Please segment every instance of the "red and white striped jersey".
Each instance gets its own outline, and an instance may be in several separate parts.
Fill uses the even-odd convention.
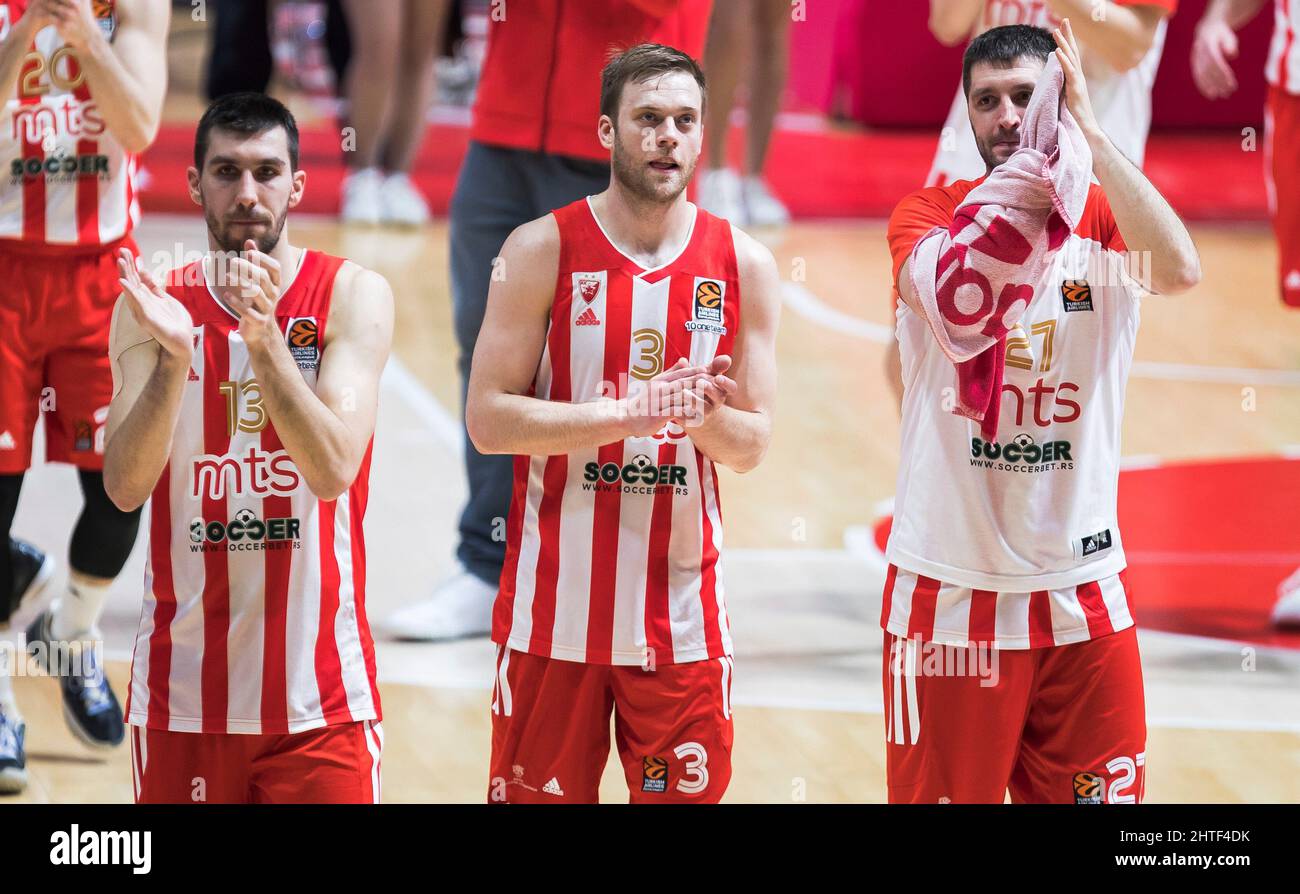
[[[1292,95],[1300,95],[1300,0],[1274,0],[1274,26],[1265,73],[1270,84]]]
[[[890,564],[883,593],[881,621],[882,628],[900,637],[957,646],[975,643],[998,649],[1028,649],[1082,642],[1124,630],[1135,623],[1130,595],[1124,570],[1094,581],[1056,588],[1016,593],[974,589],[917,574]]]
[[[22,63],[12,95],[7,96],[0,128],[0,149],[8,176],[0,188],[0,239],[43,245],[94,247],[112,244],[126,235],[139,220],[139,208],[135,193],[136,156],[127,152],[107,129],[73,50],[65,45],[53,25],[39,30]],[[15,24],[28,8],[30,0],[0,0],[0,44],[8,40]],[[116,0],[94,0],[94,12],[101,27],[111,40],[117,24]]]
[[[374,650],[364,609],[365,554],[362,524],[366,507],[371,446],[351,487],[333,502],[314,497],[269,420],[236,318],[211,292],[200,260],[170,274],[168,291],[188,308],[194,323],[195,354],[167,464],[153,493],[144,603],[135,648],[127,709],[129,722],[155,729],[211,733],[287,734],[333,724],[380,718]],[[275,311],[290,350],[309,386],[315,387],[334,280],[343,259],[306,250],[299,269],[284,290]]]
[[[715,465],[695,447],[687,431],[672,423],[651,437],[633,438],[561,456],[517,456],[505,562],[494,613],[493,640],[518,651],[592,664],[643,665],[684,663],[732,654],[720,559],[723,534]],[[686,356],[691,364],[706,364],[717,354],[731,354],[740,320],[741,286],[730,224],[697,208],[686,246],[676,258],[654,269],[644,269],[613,245],[585,199],[554,212],[561,241],[558,279],[544,352],[534,381],[533,395],[546,400],[580,402],[627,392],[627,383],[642,383]]]

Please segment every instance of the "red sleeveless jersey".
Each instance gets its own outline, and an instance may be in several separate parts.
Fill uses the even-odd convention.
[[[0,118],[0,152],[9,178],[0,191],[0,240],[6,245],[61,247],[59,251],[83,251],[111,245],[129,234],[141,216],[136,193],[138,157],[126,150],[106,126],[75,51],[66,45],[52,24],[39,30],[27,48]],[[30,0],[0,0],[0,44],[7,44],[18,21],[29,12]],[[95,0],[92,9],[97,24],[111,43],[116,38],[118,19],[116,0]]]
[[[380,717],[373,644],[364,612],[365,555],[362,525],[366,505],[371,442],[354,484],[333,502],[314,497],[269,420],[236,317],[211,293],[200,261],[171,272],[168,291],[189,309],[194,325],[195,353],[168,462],[153,493],[144,604],[135,647],[127,709],[130,722],[156,729],[212,733],[283,734]],[[298,272],[283,290],[275,314],[305,381],[314,389],[335,277],[344,259],[306,250]]]
[[[493,640],[520,651],[592,664],[674,664],[732,654],[721,572],[722,521],[715,465],[696,448],[687,431],[672,423],[650,437],[633,438],[560,456],[516,456],[513,498],[507,529],[507,554],[494,613]],[[730,224],[698,208],[686,246],[676,258],[654,269],[644,269],[612,245],[585,199],[555,211],[561,245],[558,277],[545,350],[532,388],[536,398],[580,402],[627,392],[627,383],[644,382],[685,356],[693,364],[706,364],[717,354],[731,354],[740,320],[741,291]]]

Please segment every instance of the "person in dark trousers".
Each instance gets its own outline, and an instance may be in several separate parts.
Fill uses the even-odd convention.
[[[607,187],[610,175],[608,150],[601,148],[593,121],[599,110],[600,73],[612,50],[648,41],[671,45],[695,57],[703,51],[712,0],[537,0],[526,4],[511,4],[507,15],[496,15],[490,7],[488,46],[475,106],[470,142],[452,198],[450,213],[450,261],[454,325],[459,351],[459,371],[463,409],[471,361],[493,276],[509,275],[493,263],[507,236],[519,225]],[[505,552],[505,521],[511,501],[512,457],[479,455],[466,433],[464,450],[469,496],[459,521],[458,567],[426,599],[403,608],[380,623],[385,634],[402,639],[437,640],[487,634]]]

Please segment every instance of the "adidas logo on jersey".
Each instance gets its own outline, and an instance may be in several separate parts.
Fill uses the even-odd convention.
[[[560,786],[556,777],[552,777],[543,787],[543,791],[550,794],[563,797],[564,793]]]
[[[7,450],[13,450],[16,446],[15,440],[10,431],[7,430],[0,434],[0,449]]]
[[[1284,283],[1285,289],[1292,290],[1300,289],[1300,269],[1292,269],[1285,278]]]
[[[601,321],[589,306],[575,321],[575,325],[582,326],[591,326],[600,325]]]

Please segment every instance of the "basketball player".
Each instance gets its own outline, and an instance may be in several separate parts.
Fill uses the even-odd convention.
[[[603,188],[609,181],[608,150],[599,143],[589,115],[598,105],[599,73],[611,47],[627,47],[646,42],[668,43],[695,54],[703,50],[712,0],[552,0],[542,3],[513,3],[507,15],[501,2],[488,17],[487,47],[475,100],[469,143],[458,175],[449,211],[449,244],[453,322],[457,340],[459,383],[465,398],[477,336],[483,321],[490,284],[499,270],[496,259],[506,238],[519,226]],[[382,622],[386,632],[399,639],[432,641],[490,634],[494,601],[506,553],[503,532],[511,500],[511,458],[480,455],[466,431],[463,452],[468,497],[459,519],[455,569],[436,586],[429,597],[402,608]]]
[[[152,496],[146,590],[127,701],[137,802],[370,802],[379,800],[380,710],[373,647],[364,611],[365,553],[362,527],[380,373],[388,353],[393,322],[392,297],[385,279],[348,261],[293,245],[285,217],[302,199],[307,174],[298,167],[298,132],[288,109],[261,93],[222,96],[209,107],[196,128],[195,165],[188,171],[191,198],[204,209],[209,254],[171,273],[165,287],[122,254],[122,296],[114,315],[111,349],[115,391],[108,418],[105,473],[108,492],[119,508],[134,509]]]
[[[941,43],[951,46],[1001,25],[1022,24],[1055,29],[1065,15],[1075,24],[1093,104],[1100,125],[1120,152],[1141,168],[1151,120],[1151,94],[1163,50],[1168,18],[1176,12],[1178,0],[930,0],[930,30]],[[969,125],[966,96],[959,85],[943,129],[927,184],[932,187],[979,177],[985,168]],[[901,374],[897,342],[890,342],[886,350],[886,377],[901,405]]]
[[[1274,26],[1265,72],[1269,84],[1268,103],[1265,114],[1265,172],[1270,211],[1278,244],[1280,289],[1283,304],[1300,309],[1300,0],[1273,0]],[[1237,83],[1230,61],[1238,56],[1235,31],[1244,27],[1265,5],[1266,0],[1212,0],[1198,26],[1192,52],[1192,72],[1200,93],[1211,99],[1225,98],[1236,91]],[[1300,626],[1300,568],[1278,585],[1278,599],[1271,619],[1280,626]]]
[[[121,709],[100,668],[98,621],[112,583],[130,555],[138,527],[138,512],[120,512],[105,496],[102,479],[103,427],[112,387],[107,353],[109,320],[117,290],[116,257],[121,249],[137,252],[131,234],[139,215],[134,182],[138,156],[156,135],[166,86],[165,47],[171,8],[163,0],[0,0],[0,94],[6,98],[0,135],[6,179],[0,182],[0,397],[0,627],[33,619],[25,637],[38,659],[49,656],[51,644],[68,644],[84,656],[67,666],[45,665],[60,677],[65,720],[76,737],[93,748],[113,748],[125,736]],[[71,536],[68,583],[48,610],[38,613],[54,572],[53,558],[9,535],[25,473],[31,462],[35,423],[44,414],[47,461],[74,464],[85,502]],[[24,730],[6,667],[0,666],[0,744],[0,792],[25,787]]]
[[[611,709],[617,745],[633,801],[717,802],[730,781],[732,648],[719,559],[722,525],[715,462],[744,473],[760,462],[769,441],[774,390],[778,276],[771,254],[736,228],[689,203],[684,192],[700,156],[705,77],[693,58],[666,45],[641,44],[612,59],[602,72],[599,137],[612,159],[609,188],[517,228],[501,250],[503,277],[493,282],[472,368],[466,419],[472,439],[484,454],[516,454],[506,560],[494,611],[493,640],[498,643],[489,801],[594,802],[608,753]]]
[[[1154,187],[1110,140],[1093,112],[1069,20],[1054,34],[1029,25],[994,28],[972,41],[963,58],[970,124],[988,173],[1018,152],[1022,115],[1052,52],[1064,68],[1067,105],[1092,150],[1094,178],[1081,221],[1052,260],[1050,288],[1036,290],[1019,326],[1005,340],[1005,371],[997,436],[983,442],[978,424],[953,413],[945,397],[958,378],[921,312],[913,284],[912,251],[936,227],[948,228],[980,179],[920,190],[904,199],[891,216],[888,233],[901,304],[897,326],[906,383],[895,519],[886,552],[890,564],[883,596],[888,787],[892,802],[1001,802],[1008,787],[1015,802],[1132,802],[1141,799],[1145,745],[1143,685],[1116,506],[1123,398],[1138,326],[1141,288],[1125,271],[1124,252],[1143,252],[1153,292],[1174,295],[1199,281],[1199,258],[1186,228]]]

